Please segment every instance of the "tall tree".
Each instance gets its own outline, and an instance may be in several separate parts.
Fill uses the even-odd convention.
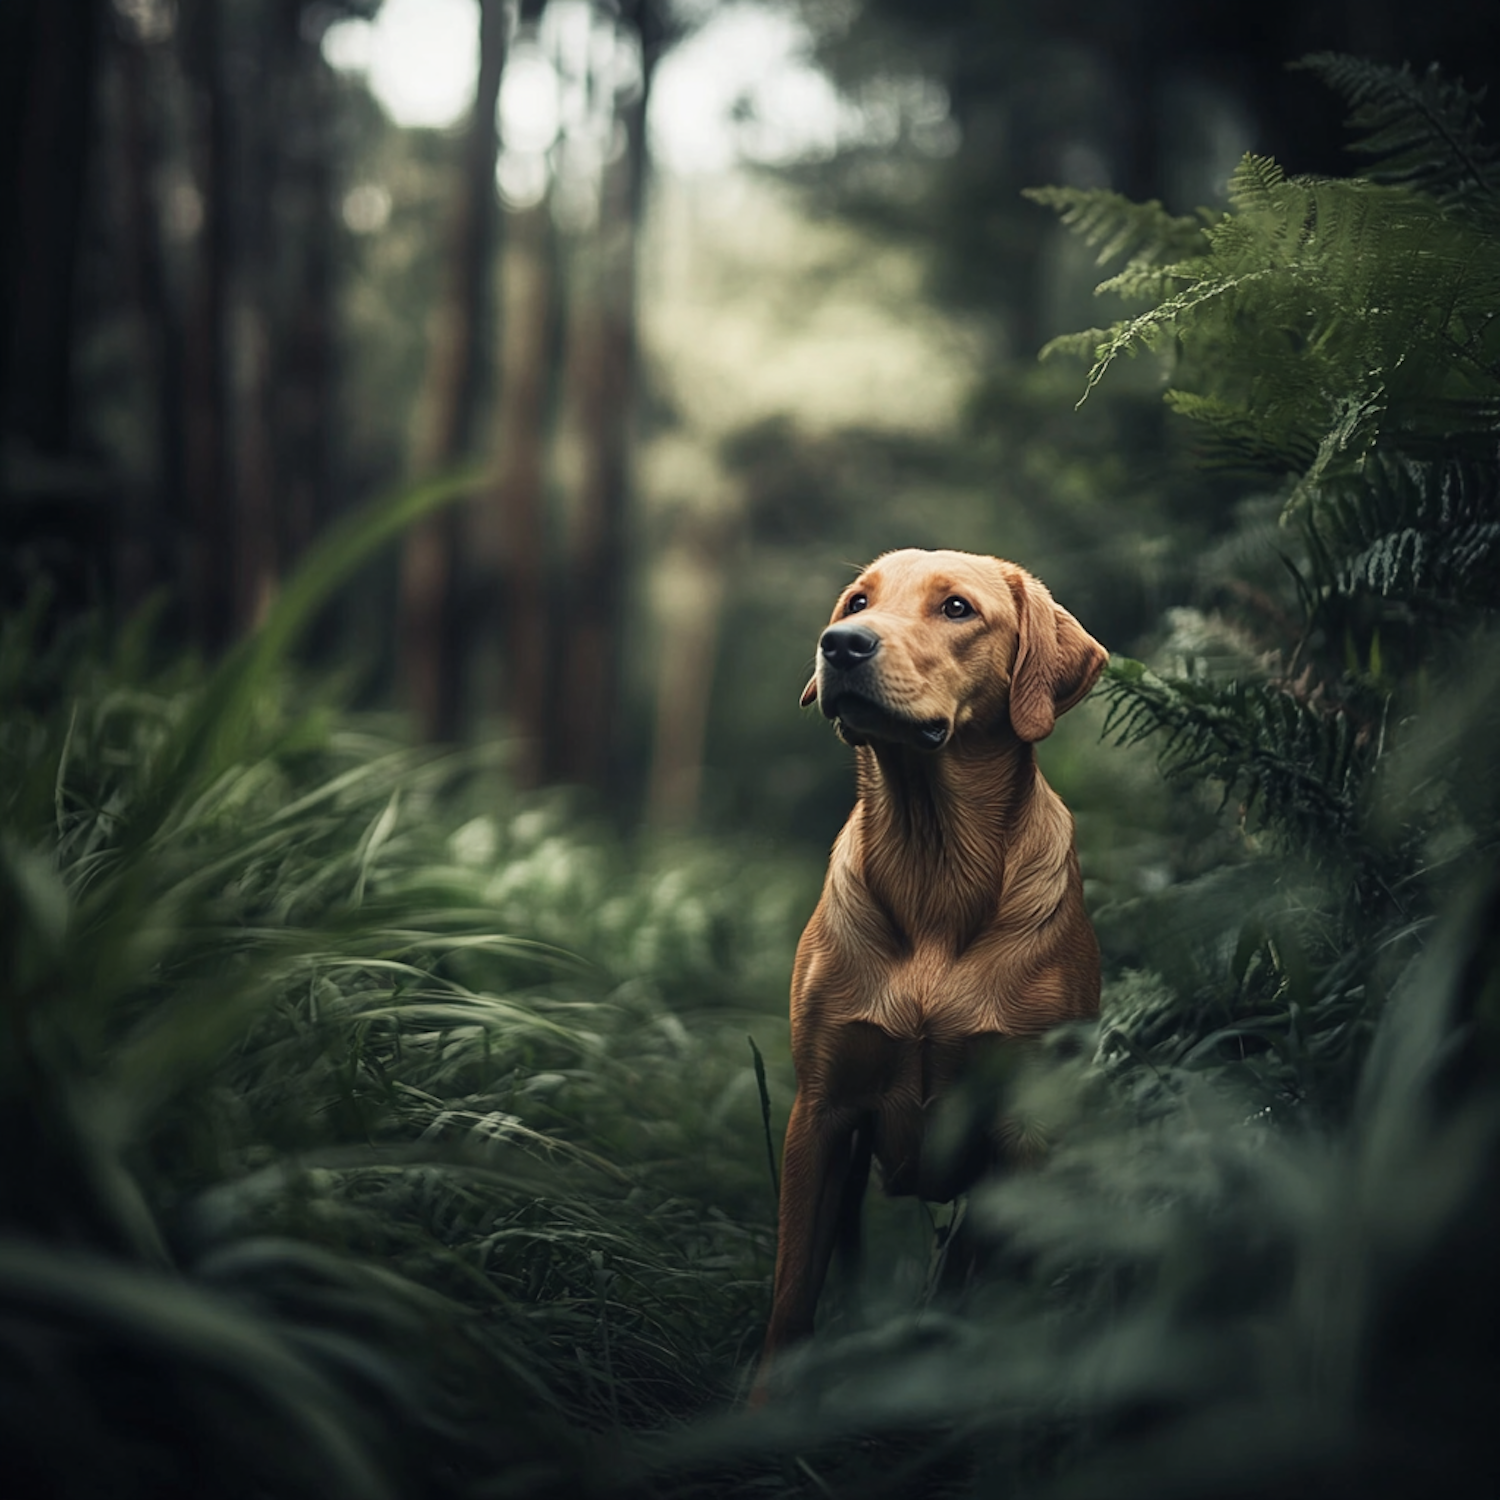
[[[429,473],[458,461],[470,451],[485,359],[485,310],[496,220],[497,103],[507,47],[508,7],[504,0],[478,0],[480,16],[479,66],[476,93],[450,216],[443,283],[433,318],[413,463],[418,473]],[[434,741],[454,738],[460,725],[462,679],[460,641],[462,619],[459,568],[462,520],[452,508],[416,527],[407,537],[401,563],[398,655],[402,687],[423,736]]]
[[[680,830],[692,826],[700,811],[709,710],[734,548],[742,532],[741,499],[719,480],[716,492],[697,496],[678,513],[665,554],[657,560],[658,574],[667,585],[657,611],[660,640],[655,654],[656,698],[645,813],[649,827]]]
[[[7,438],[42,454],[65,455],[73,442],[73,376],[75,281],[93,111],[100,22],[99,0],[25,0],[7,9],[0,117],[4,150],[3,317],[3,358],[0,362],[0,409]]]
[[[106,511],[102,477],[79,450],[75,382],[78,248],[85,211],[85,180],[94,121],[101,8],[97,0],[11,0],[0,23],[0,592],[14,596],[31,589],[38,565],[53,572],[60,604],[76,607],[88,600],[108,567]]]
[[[229,100],[225,77],[223,0],[202,0],[184,16],[184,63],[188,82],[196,217],[183,328],[184,487],[187,591],[194,636],[201,647],[212,653],[226,645],[233,634],[235,587],[232,465],[230,461],[229,304],[233,232],[230,181]]]
[[[612,91],[617,118],[600,193],[598,227],[581,287],[570,377],[585,454],[569,559],[568,622],[561,686],[557,768],[562,777],[609,791],[619,791],[622,740],[620,671],[628,572],[628,513],[631,433],[635,411],[637,243],[647,177],[646,114],[653,71],[669,36],[664,16],[654,0],[638,0],[621,8],[620,20],[640,61],[637,75],[603,80]]]
[[[278,497],[279,479],[272,406],[277,348],[275,309],[280,252],[286,229],[278,141],[289,125],[287,75],[296,37],[298,5],[282,2],[237,15],[234,55],[268,108],[236,113],[234,138],[233,211],[237,257],[232,286],[233,458],[236,492],[233,498],[234,620],[236,633],[254,624],[273,598],[282,559]]]
[[[158,197],[163,155],[163,95],[169,82],[164,58],[166,35],[145,26],[116,26],[113,52],[118,76],[119,126],[120,228],[124,293],[130,304],[135,337],[135,367],[152,427],[150,464],[125,495],[116,556],[115,581],[118,604],[127,612],[139,606],[154,590],[177,580],[169,545],[170,519],[180,511],[182,446],[181,409],[181,333],[162,242]]]
[[[335,93],[330,69],[322,54],[318,30],[310,35],[305,8],[297,6],[280,32],[287,63],[288,107],[296,128],[281,135],[283,190],[288,202],[292,285],[285,298],[273,410],[279,455],[283,545],[289,558],[301,555],[328,515],[332,489],[331,436],[333,427],[335,282],[336,134]]]
[[[552,591],[548,549],[545,463],[556,293],[556,244],[548,201],[544,200],[509,215],[506,224],[500,385],[494,420],[495,473],[491,490],[475,513],[475,555],[484,596],[492,597],[504,663],[501,671],[507,716],[517,746],[511,769],[517,784],[530,787],[545,779],[554,721],[552,693],[557,611],[548,608]]]

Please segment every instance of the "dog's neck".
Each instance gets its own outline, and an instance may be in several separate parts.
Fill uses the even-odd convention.
[[[858,748],[858,806],[854,816],[857,866],[862,881],[904,946],[912,932],[940,935],[961,952],[983,928],[997,920],[1006,881],[1007,862],[1024,842],[1042,783],[1032,747],[1007,727],[1002,730],[958,737],[940,752],[926,752],[886,742],[871,742]]]

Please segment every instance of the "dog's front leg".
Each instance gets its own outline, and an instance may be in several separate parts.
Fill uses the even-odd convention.
[[[807,1091],[800,1089],[792,1108],[785,1139],[780,1190],[778,1241],[772,1309],[751,1404],[764,1400],[769,1367],[776,1352],[812,1334],[815,1309],[838,1236],[841,1214],[847,1214],[846,1199],[858,1187],[852,1180],[859,1165],[868,1171],[868,1154],[857,1149],[858,1112],[809,1099]]]

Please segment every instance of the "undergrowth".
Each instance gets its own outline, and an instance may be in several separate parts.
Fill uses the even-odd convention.
[[[433,755],[320,702],[252,647],[210,674],[147,669],[143,633],[40,644],[37,610],[0,633],[6,1046],[0,1102],[10,1141],[0,1211],[9,1269],[5,1383],[24,1419],[7,1428],[13,1463],[65,1493],[282,1492],[445,1492],[503,1468],[523,1489],[580,1483],[578,1434],[657,1426],[730,1399],[753,1340],[771,1260],[774,1207],[749,1033],[780,1058],[785,975],[812,872],[757,850],[685,845],[630,851],[553,800],[511,797],[493,751]],[[192,1400],[164,1399],[154,1419],[109,1394],[116,1369],[193,1386]]]

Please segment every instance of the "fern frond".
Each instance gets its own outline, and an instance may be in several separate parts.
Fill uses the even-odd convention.
[[[1494,608],[1500,604],[1500,522],[1469,526],[1441,536],[1409,527],[1393,533],[1345,561],[1340,571],[1339,582],[1348,593],[1359,589],[1402,602],[1433,601],[1448,609],[1471,607]]]
[[[1095,363],[1088,375],[1080,405],[1098,384],[1113,362],[1122,355],[1161,349],[1175,337],[1194,329],[1205,305],[1237,295],[1268,273],[1251,271],[1242,275],[1201,278],[1148,311],[1113,326],[1097,350]]]
[[[1279,191],[1288,182],[1284,170],[1272,157],[1247,152],[1231,175],[1228,185],[1228,197],[1233,208],[1241,214],[1269,213],[1274,215],[1279,211],[1282,195]]]
[[[1338,483],[1326,484],[1314,492],[1306,529],[1311,542],[1316,585],[1321,593],[1348,596],[1364,593],[1424,611],[1500,608],[1500,455],[1481,460],[1458,457],[1421,461],[1377,452],[1353,475]]]
[[[1484,95],[1466,90],[1461,81],[1446,80],[1435,65],[1417,77],[1408,66],[1396,69],[1342,54],[1323,52],[1304,57],[1294,66],[1310,71],[1344,97],[1351,110],[1347,125],[1363,133],[1349,149],[1377,159],[1363,174],[1378,182],[1404,184],[1428,194],[1445,204],[1483,205],[1500,211],[1500,150],[1484,139],[1484,126],[1477,109]]]
[[[1123,255],[1138,266],[1162,264],[1201,254],[1206,247],[1205,226],[1214,217],[1205,210],[1196,215],[1176,216],[1169,214],[1157,199],[1138,204],[1121,194],[1102,189],[1050,186],[1023,190],[1023,197],[1058,211],[1064,224],[1098,252],[1096,261],[1101,266]]]
[[[1095,296],[1116,295],[1128,301],[1159,300],[1171,295],[1181,283],[1198,281],[1212,273],[1212,264],[1207,258],[1197,256],[1166,264],[1149,264],[1133,262],[1116,275],[1101,282],[1095,288]]]
[[[1214,779],[1224,784],[1226,797],[1239,796],[1245,820],[1257,822],[1318,864],[1332,851],[1353,851],[1357,861],[1374,861],[1365,850],[1361,829],[1366,790],[1378,755],[1378,738],[1341,706],[1317,702],[1272,682],[1239,680],[1219,683],[1193,677],[1166,679],[1134,661],[1112,662],[1104,684],[1108,707],[1105,731],[1123,745],[1161,737],[1160,762],[1166,775],[1179,779]]]
[[[1204,456],[1215,465],[1243,468],[1252,472],[1298,469],[1314,460],[1317,445],[1293,427],[1268,421],[1268,406],[1231,401],[1217,395],[1196,393],[1174,388],[1166,392],[1165,401],[1173,411],[1204,426],[1209,434]]]
[[[1069,334],[1059,335],[1046,343],[1038,353],[1041,360],[1062,356],[1066,356],[1092,360],[1096,358],[1101,347],[1110,337],[1110,330],[1096,327]]]
[[[1319,440],[1315,454],[1290,493],[1284,511],[1286,518],[1295,514],[1330,476],[1355,470],[1374,447],[1380,432],[1381,421],[1388,409],[1388,397],[1384,386],[1377,383],[1373,389],[1351,393],[1334,403],[1331,421]]]
[[[1358,462],[1388,433],[1436,437],[1490,429],[1500,391],[1500,241],[1480,226],[1461,220],[1415,191],[1359,181],[1287,177],[1267,158],[1246,157],[1232,187],[1237,209],[1207,230],[1208,256],[1115,279],[1120,289],[1157,290],[1156,306],[1117,324],[1094,346],[1096,358],[1083,394],[1088,395],[1117,356],[1174,340],[1189,357],[1184,370],[1206,388],[1168,397],[1187,415],[1206,417],[1221,429],[1259,430],[1256,446],[1269,468],[1303,475],[1297,503],[1326,478]]]
[[[1323,486],[1318,495],[1315,518],[1333,546],[1350,553],[1405,525],[1436,533],[1500,518],[1500,452],[1492,451],[1481,460],[1452,456],[1440,460],[1420,461],[1384,450],[1371,456],[1356,480]]]

